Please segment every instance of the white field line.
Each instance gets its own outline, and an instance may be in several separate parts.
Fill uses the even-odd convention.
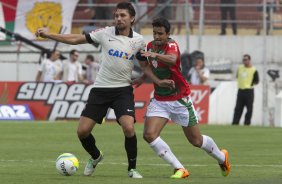
[[[270,164],[232,164],[232,167],[255,167],[259,168],[266,167],[278,168],[282,168],[282,164],[274,164],[276,165]],[[28,160],[5,160],[1,159],[0,162],[5,163],[13,162],[24,163],[35,163],[40,161]],[[165,167],[170,166],[167,164],[161,164],[155,163],[157,164],[138,163],[137,165],[148,166]],[[184,166],[195,167],[207,167],[215,164],[187,164]],[[128,163],[107,162],[102,162],[98,164],[109,165],[127,165]],[[55,161],[47,160],[40,160],[41,164],[43,163],[41,162],[55,163]],[[84,164],[87,162],[81,162],[80,163]],[[1,166],[3,164],[0,164],[0,168]]]

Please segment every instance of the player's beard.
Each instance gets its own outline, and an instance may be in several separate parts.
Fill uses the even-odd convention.
[[[117,23],[116,27],[118,30],[119,31],[124,31],[126,28],[125,24],[120,24],[122,23],[118,24]]]

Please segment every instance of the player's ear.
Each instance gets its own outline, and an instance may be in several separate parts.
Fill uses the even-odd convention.
[[[135,21],[135,17],[132,17],[131,19],[131,23],[132,25]]]

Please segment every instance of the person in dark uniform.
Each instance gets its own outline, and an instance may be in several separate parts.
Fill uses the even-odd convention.
[[[237,31],[236,14],[236,0],[222,0],[220,1],[221,3],[220,9],[221,11],[221,31],[220,35],[226,35],[227,20],[227,16],[229,13],[229,16],[232,22],[231,23],[232,27],[233,35],[237,35]]]
[[[248,108],[247,109],[245,116],[244,124],[246,125],[250,125],[251,124],[251,120],[253,108],[254,96],[254,85],[258,84],[259,82],[259,76],[258,72],[254,66],[252,66],[251,61],[251,56],[247,54],[246,53],[243,57],[243,65],[240,65],[237,72],[237,76],[238,88],[237,99],[233,118],[232,125],[239,125],[240,119],[243,112],[244,107]]]

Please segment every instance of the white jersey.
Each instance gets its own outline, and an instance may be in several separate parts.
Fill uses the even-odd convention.
[[[113,27],[107,27],[100,29],[96,30],[86,35],[86,38],[89,43],[98,43],[102,46],[101,61],[101,66],[94,83],[94,87],[111,88],[118,87],[122,87],[129,86],[131,81],[131,76],[134,64],[134,60],[137,52],[144,48],[145,44],[143,36],[131,30],[130,35],[128,36],[119,35],[117,30]]]
[[[190,79],[191,84],[196,85],[200,85],[201,83],[200,77],[198,73],[194,67],[192,67],[188,73],[188,76],[192,77]],[[209,69],[204,67],[204,68],[199,71],[203,74],[204,77],[209,78],[210,74],[210,73]],[[206,84],[205,82],[204,84]]]
[[[39,67],[39,69],[38,70],[42,72],[42,74],[41,81],[48,82],[54,81],[56,76],[62,71],[62,62],[60,60],[52,61],[48,59],[44,59]]]
[[[65,60],[63,63],[63,81],[72,81],[79,82],[79,76],[82,76],[82,66],[80,62],[78,61],[72,62],[69,60]]]

